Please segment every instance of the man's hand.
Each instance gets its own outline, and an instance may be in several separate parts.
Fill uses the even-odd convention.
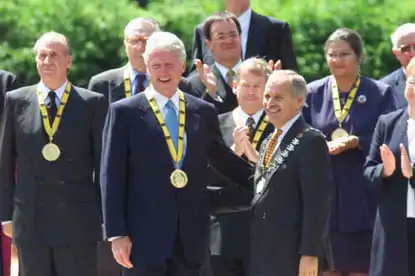
[[[122,237],[114,239],[111,243],[112,252],[114,257],[118,264],[119,264],[126,268],[132,268],[133,266],[130,260],[131,251],[132,245],[131,241],[129,237],[125,236],[126,237]]]
[[[236,155],[241,156],[243,153],[244,155],[244,150],[243,141],[247,139],[249,142],[248,131],[248,127],[244,126],[239,126],[234,129],[233,134],[234,146],[233,144],[232,150],[234,151]]]
[[[394,172],[396,168],[396,161],[394,156],[392,152],[388,147],[387,145],[383,144],[380,148],[380,154],[383,165],[383,173],[382,171],[383,177],[387,177],[391,176]]]
[[[281,68],[281,62],[282,61],[278,60],[274,63],[274,61],[273,60],[269,60],[268,62],[268,66],[270,70],[280,70]]]
[[[318,270],[318,258],[313,256],[302,256],[300,260],[299,271],[298,276],[317,276]]]
[[[413,177],[413,172],[412,168],[411,163],[406,150],[403,144],[400,144],[401,158],[401,167],[402,173],[404,176],[405,177],[409,179],[409,178]]]
[[[3,233],[7,236],[11,238],[12,238],[13,230],[12,226],[12,222],[8,222],[8,223],[3,224]]]
[[[216,78],[214,74],[211,71],[208,65],[204,64],[202,64],[201,60],[197,59],[194,62],[195,65],[200,79],[207,89],[207,91],[211,97],[215,98],[216,96]]]

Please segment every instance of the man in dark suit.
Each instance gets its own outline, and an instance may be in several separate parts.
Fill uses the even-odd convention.
[[[415,56],[415,23],[407,23],[398,27],[395,31],[391,36],[392,45],[393,45],[392,51],[399,62],[401,63],[402,67],[398,69],[381,79],[385,83],[391,86],[395,93],[397,105],[398,109],[403,108],[407,106],[406,100],[404,95],[405,83],[405,70],[411,58]]]
[[[17,89],[18,85],[17,84],[16,78],[12,73],[2,70],[0,70],[0,119],[3,110],[4,102],[4,98],[7,91],[11,91],[12,90]]]
[[[115,259],[124,267],[123,272],[126,276],[162,276],[169,275],[192,276],[200,275],[207,258],[209,237],[209,199],[206,187],[209,176],[208,163],[239,185],[250,186],[249,179],[253,169],[249,164],[235,155],[225,144],[221,136],[216,113],[211,105],[195,97],[181,92],[178,87],[181,76],[185,69],[186,53],[183,43],[173,34],[165,32],[157,32],[149,38],[144,55],[152,85],[139,95],[111,104],[104,129],[101,174],[101,185],[106,236],[112,242],[112,249]]]
[[[330,159],[325,138],[320,132],[309,127],[301,116],[301,112],[307,92],[306,83],[303,77],[290,70],[282,70],[273,72],[267,83],[264,96],[264,109],[270,121],[275,127],[275,131],[262,143],[259,156],[245,138],[236,141],[235,147],[242,146],[249,159],[257,162],[255,177],[255,191],[251,212],[250,275],[272,276],[277,275],[291,276],[304,275],[318,275],[318,259],[325,257],[323,248],[327,239],[330,210],[332,187]]]
[[[239,105],[232,111],[219,115],[219,119],[222,136],[227,146],[233,149],[236,154],[243,157],[243,149],[234,147],[234,139],[239,139],[239,137],[246,136],[254,149],[258,150],[261,143],[274,129],[273,125],[269,121],[262,108],[263,95],[266,82],[271,71],[264,60],[256,58],[250,58],[241,63],[236,73],[235,80],[235,91]],[[224,276],[241,276],[248,275],[249,243],[249,226],[250,214],[249,209],[236,212],[214,213],[211,217],[212,224],[211,229],[211,242],[210,246],[211,258],[211,266],[213,271],[213,275]],[[241,205],[249,206],[253,195],[252,190],[247,190],[245,197],[240,196],[239,201]],[[214,190],[226,186],[226,179],[217,174],[219,180],[209,188]]]
[[[13,221],[12,237],[18,251],[20,276],[50,276],[82,275],[89,276],[97,274],[97,259],[96,244],[102,237],[99,181],[94,176],[99,176],[102,131],[108,104],[102,95],[71,85],[67,78],[67,72],[71,66],[72,59],[67,38],[60,33],[50,32],[43,35],[38,39],[34,47],[40,82],[36,85],[23,87],[6,94],[4,112],[0,127],[0,185],[1,219],[4,224]],[[15,165],[19,165],[15,175]]]
[[[225,113],[230,111],[237,107],[237,100],[232,88],[234,77],[237,70],[241,62],[241,27],[238,20],[233,14],[226,12],[221,12],[208,17],[203,26],[206,34],[206,41],[214,56],[214,63],[210,66],[203,64],[201,60],[196,60],[195,63],[197,67],[198,74],[194,74],[188,78],[192,87],[199,96],[203,99],[215,105],[216,109],[219,114]]]
[[[241,26],[241,34],[242,58],[245,59],[255,56],[274,61],[280,60],[284,69],[290,69],[297,70],[297,63],[292,43],[291,31],[288,23],[283,21],[261,15],[250,9],[250,0],[226,0],[226,11],[234,14],[237,16]],[[207,42],[208,36],[203,23],[195,27],[193,45],[193,59],[199,59],[204,63],[209,65],[213,64],[215,59]],[[192,65],[188,73],[195,71],[196,67]]]
[[[158,23],[152,18],[139,17],[130,21],[125,28],[124,33],[124,45],[128,60],[127,64],[119,68],[109,70],[98,74],[92,77],[88,85],[88,89],[105,95],[110,103],[142,92],[150,83],[150,79],[146,71],[146,66],[143,59],[143,54],[145,49],[146,41],[151,34],[160,30]],[[187,80],[183,78],[180,84],[180,89],[188,93],[193,93]]]

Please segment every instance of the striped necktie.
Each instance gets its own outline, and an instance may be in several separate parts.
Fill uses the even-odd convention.
[[[278,129],[273,135],[270,141],[266,150],[264,161],[264,165],[267,166],[268,166],[270,162],[275,149],[278,141],[279,136],[281,135],[283,131],[280,129]]]

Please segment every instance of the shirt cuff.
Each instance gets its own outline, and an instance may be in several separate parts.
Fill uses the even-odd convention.
[[[11,221],[5,221],[0,223],[2,224],[0,225],[5,225],[13,222]]]
[[[118,236],[109,238],[108,237],[108,241],[112,242],[113,241],[117,239],[122,238],[122,236]]]

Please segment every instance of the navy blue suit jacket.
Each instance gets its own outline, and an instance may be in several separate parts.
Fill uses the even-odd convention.
[[[212,164],[219,171],[239,184],[250,186],[248,179],[253,173],[250,165],[235,155],[225,144],[222,138],[216,112],[212,105],[185,93],[186,111],[185,131],[187,138],[187,148],[182,167],[187,174],[189,181],[186,187],[179,189],[173,187],[170,182],[170,176],[174,168],[162,130],[143,92],[142,93],[111,104],[104,130],[101,172],[104,222],[107,237],[130,236],[133,244],[131,258],[132,262],[143,264],[161,263],[170,256],[175,238],[180,238],[186,258],[201,263],[205,262],[208,249],[209,217],[210,203],[206,187],[210,179],[208,165]]]
[[[408,114],[407,109],[401,109],[394,112],[381,116],[377,124],[373,138],[370,151],[365,164],[365,176],[376,190],[378,197],[378,205],[374,228],[372,247],[370,276],[388,276],[393,275],[408,276],[407,228],[406,223],[407,186],[408,180],[402,175],[399,144],[403,143],[408,152],[407,126]],[[382,178],[383,165],[381,160],[379,147],[383,144],[385,144],[390,148],[394,155],[396,160],[396,170],[390,177]]]
[[[386,76],[379,81],[381,81],[387,84],[391,87],[394,92],[397,104],[397,109],[406,107],[407,103],[404,94],[406,78],[404,72],[402,68],[398,68],[398,69]]]

